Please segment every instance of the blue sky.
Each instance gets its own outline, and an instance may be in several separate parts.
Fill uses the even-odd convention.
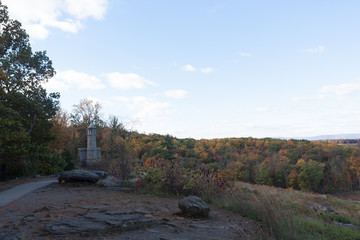
[[[30,35],[33,50],[46,50],[58,74],[45,85],[49,92],[59,91],[61,95],[61,107],[70,113],[80,99],[89,98],[101,103],[103,107],[103,116],[106,120],[109,115],[116,115],[131,128],[140,132],[168,134],[179,137],[208,138],[233,137],[301,137],[327,134],[360,133],[360,27],[360,1],[269,1],[209,0],[183,1],[107,0],[2,0],[4,4],[8,5],[11,17],[20,20]]]

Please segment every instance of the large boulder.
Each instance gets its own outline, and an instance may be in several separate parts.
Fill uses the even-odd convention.
[[[98,170],[94,170],[90,171],[92,172],[99,176],[100,179],[104,179],[104,178],[108,177],[108,173],[104,171]]]
[[[72,170],[70,171],[66,171],[62,172],[58,178],[58,180],[60,183],[67,182],[87,182],[96,183],[100,178],[99,176],[91,171],[85,170]]]
[[[195,217],[208,217],[210,210],[210,209],[205,202],[200,199],[199,197],[194,196],[190,196],[185,198],[184,198],[179,201],[178,206],[181,211],[184,215],[189,215]]]

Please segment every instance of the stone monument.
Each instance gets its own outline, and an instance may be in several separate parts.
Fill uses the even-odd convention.
[[[87,148],[78,148],[78,159],[81,167],[85,167],[91,165],[96,161],[100,160],[101,158],[101,151],[100,153],[101,148],[100,147],[96,147],[96,130],[95,125],[91,124],[88,128],[87,141]]]

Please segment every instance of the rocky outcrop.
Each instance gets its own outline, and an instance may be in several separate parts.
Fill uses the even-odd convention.
[[[107,176],[107,177],[99,181],[100,185],[104,186],[107,190],[111,190],[123,192],[135,192],[135,182],[131,180],[126,180],[126,181],[118,179],[113,176]]]
[[[124,187],[126,186],[126,182],[112,176],[107,176],[106,178],[102,179],[100,183],[105,187]]]
[[[319,205],[317,206],[308,205],[309,208],[317,212],[320,211],[330,213],[335,213],[334,209],[326,203],[324,202]]]
[[[113,229],[123,231],[133,230],[149,226],[155,224],[155,220],[153,218],[149,218],[139,214],[124,212],[116,212],[112,211],[107,213],[99,212],[86,213],[85,215],[72,218],[55,221],[55,222],[46,224],[45,228],[50,234],[55,235],[80,234],[79,233]]]
[[[100,178],[98,175],[91,171],[87,170],[70,170],[72,171],[68,171],[62,172],[58,178],[59,183],[68,182],[87,182],[96,183]]]
[[[210,208],[206,205],[207,204],[198,197],[194,196],[190,196],[185,198],[184,198],[179,201],[178,206],[181,211],[182,214],[185,215],[196,217],[208,217],[210,210]]]

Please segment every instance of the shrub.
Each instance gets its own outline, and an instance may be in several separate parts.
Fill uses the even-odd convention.
[[[137,167],[137,173],[141,178],[142,183],[141,185],[143,189],[151,191],[159,191],[167,194],[184,196],[195,195],[202,197],[206,200],[211,198],[215,195],[221,194],[228,183],[222,176],[204,166],[199,169],[192,169],[181,167],[179,167],[177,161],[162,160],[157,162],[154,166],[142,167]]]

